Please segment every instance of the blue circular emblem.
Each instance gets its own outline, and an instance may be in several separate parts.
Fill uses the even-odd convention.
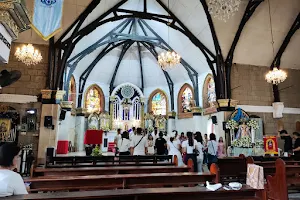
[[[50,6],[56,3],[56,0],[41,0],[42,3],[48,6]]]

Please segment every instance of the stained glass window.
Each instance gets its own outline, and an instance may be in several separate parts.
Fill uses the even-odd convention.
[[[208,83],[208,88],[207,92],[208,91],[207,95],[208,101],[211,107],[212,105],[212,103],[216,101],[216,96],[215,87],[215,83],[213,78],[210,78],[209,82]]]
[[[191,87],[186,87],[186,88],[183,92],[181,96],[181,100],[182,110],[184,112],[190,112],[192,111],[191,100],[193,100],[193,94],[191,89],[189,88]]]
[[[73,102],[73,106],[75,109],[76,105],[76,86],[74,77],[72,76],[70,81],[69,84],[68,99],[68,101],[72,101]]]
[[[154,115],[166,115],[167,109],[167,103],[166,98],[164,94],[160,92],[159,92],[155,94],[152,99],[152,110]]]
[[[96,86],[92,86],[87,92],[86,98],[85,107],[89,113],[96,112],[100,111],[101,109],[100,99],[101,97],[99,90]]]

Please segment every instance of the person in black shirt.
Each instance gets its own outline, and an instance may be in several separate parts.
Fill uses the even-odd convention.
[[[297,161],[300,157],[300,134],[298,132],[294,132],[293,135],[293,137],[295,140],[293,151],[295,156],[297,159]]]
[[[166,143],[167,143],[165,139],[163,137],[163,133],[161,132],[159,132],[159,138],[156,139],[155,144],[156,152],[157,150],[157,155],[164,155],[166,151]]]
[[[280,133],[280,138],[284,140],[284,150],[282,151],[287,152],[291,152],[293,150],[292,141],[292,137],[288,134],[286,130],[282,130],[278,132]]]

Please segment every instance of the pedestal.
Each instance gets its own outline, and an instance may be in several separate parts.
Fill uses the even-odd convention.
[[[86,109],[81,108],[77,108],[76,111],[75,129],[75,150],[80,152],[85,150],[84,141],[84,135],[86,127],[86,121],[85,117]]]
[[[174,111],[173,112],[169,112],[168,114],[167,129],[167,134],[170,135],[171,135],[172,131],[175,130],[176,130],[175,120],[176,114]]]

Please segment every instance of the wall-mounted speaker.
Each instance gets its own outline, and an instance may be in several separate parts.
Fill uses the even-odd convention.
[[[217,117],[215,116],[213,116],[211,117],[212,121],[213,124],[217,124]]]
[[[60,121],[65,120],[66,112],[65,110],[61,110],[61,112],[59,118]]]
[[[44,119],[44,127],[51,128],[52,128],[52,116],[45,116]]]

